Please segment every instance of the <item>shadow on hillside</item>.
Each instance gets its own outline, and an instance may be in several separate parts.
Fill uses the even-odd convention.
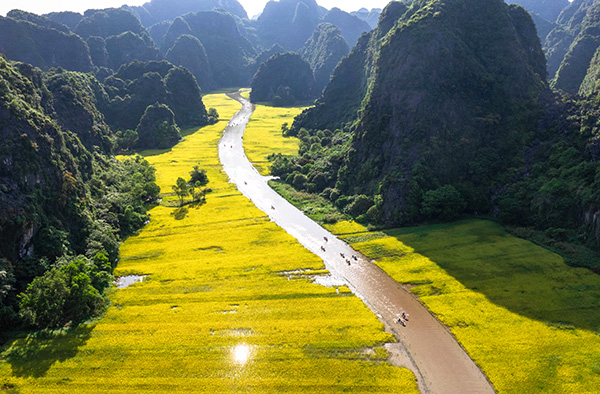
[[[9,345],[7,345],[7,350],[3,352],[2,357],[7,363],[11,365],[13,376],[22,377],[43,377],[56,362],[63,362],[76,356],[80,347],[84,346],[90,337],[94,327],[84,326],[62,331],[43,331],[32,333],[23,338],[16,339]]]
[[[394,237],[420,254],[427,257],[466,287],[484,295],[492,302],[517,314],[543,322],[558,329],[571,329],[578,328],[600,332],[600,276],[586,269],[568,267],[561,257],[532,243],[509,235],[496,223],[478,220],[471,220],[455,223],[385,231],[387,235]],[[419,290],[426,294],[446,294],[443,285],[433,283],[420,286]]]

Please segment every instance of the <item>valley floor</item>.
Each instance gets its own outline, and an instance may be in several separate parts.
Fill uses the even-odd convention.
[[[321,261],[275,224],[229,183],[218,159],[218,146],[226,121],[189,133],[185,140],[169,151],[145,152],[149,161],[158,169],[157,177],[164,194],[164,204],[151,210],[152,220],[140,233],[124,242],[116,275],[147,274],[146,281],[113,292],[111,307],[103,319],[75,329],[20,336],[4,347],[0,361],[0,391],[9,393],[254,392],[340,393],[419,392],[412,372],[389,364],[385,344],[395,341],[375,316],[348,288],[334,281],[331,288],[318,285],[328,273]],[[586,270],[567,267],[560,257],[527,241],[510,236],[495,223],[473,220],[449,224],[373,232],[352,221],[325,226],[409,289],[447,327],[500,393],[597,393],[600,382],[600,277]],[[296,140],[281,137],[280,123],[289,122],[301,109],[258,108],[246,131],[244,143],[248,157],[266,173],[266,155],[275,151],[292,154],[297,150]],[[177,198],[169,192],[177,177],[185,177],[195,164],[207,170],[211,189],[206,204],[171,207]],[[204,97],[206,107],[217,107],[222,119],[230,119],[240,105],[221,94]],[[407,328],[416,327],[413,315]]]
[[[417,393],[415,377],[409,370],[395,367],[388,363],[384,344],[395,341],[368,308],[344,286],[325,287],[312,282],[327,273],[322,261],[305,249],[242,196],[223,172],[217,156],[217,149],[226,121],[192,133],[170,151],[146,152],[147,158],[157,169],[157,181],[165,195],[165,203],[151,210],[151,221],[141,232],[124,242],[116,275],[140,274],[148,275],[145,281],[113,292],[111,307],[102,319],[76,329],[24,336],[5,345],[0,363],[0,386],[5,392],[38,393],[227,392],[288,393],[392,392]],[[176,197],[168,193],[178,177],[185,177],[195,164],[207,170],[211,189],[206,204],[171,208]],[[239,108],[239,104],[222,95],[204,97],[207,107],[217,107],[222,119],[229,119]],[[294,115],[271,114],[283,123]]]

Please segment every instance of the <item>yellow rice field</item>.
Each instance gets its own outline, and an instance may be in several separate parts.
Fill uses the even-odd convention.
[[[330,227],[365,255],[376,260],[378,265],[399,282],[418,285],[411,290],[451,331],[492,382],[499,393],[600,393],[600,277],[585,269],[568,267],[559,256],[529,242],[511,236],[495,223],[477,220],[441,225],[373,232],[353,222],[342,222]]]
[[[270,163],[266,157],[274,152],[286,155],[292,155],[297,154],[299,145],[299,139],[292,137],[282,137],[281,125],[286,122],[291,125],[294,117],[301,113],[304,107],[270,107],[262,105],[256,105],[256,108],[244,133],[244,146],[247,157],[257,169],[261,175],[269,175],[269,169]]]
[[[139,274],[148,275],[145,281],[113,292],[112,304],[105,317],[94,323],[62,332],[23,336],[5,346],[0,363],[0,388],[6,392],[23,393],[132,393],[140,392],[198,393],[342,393],[418,393],[413,374],[408,370],[391,366],[382,345],[393,340],[373,314],[345,288],[327,288],[311,283],[312,276],[325,274],[323,263],[270,221],[230,184],[218,161],[217,146],[226,122],[240,106],[223,95],[209,95],[204,98],[206,107],[216,107],[223,121],[187,135],[185,140],[171,150],[160,152],[146,152],[148,160],[157,168],[157,182],[166,192],[179,176],[186,177],[194,164],[206,169],[212,190],[205,205],[174,208],[159,206],[151,211],[151,223],[123,244],[116,275]],[[280,123],[292,120],[279,116]]]

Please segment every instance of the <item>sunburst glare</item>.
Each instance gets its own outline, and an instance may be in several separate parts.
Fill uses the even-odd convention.
[[[240,344],[233,348],[232,352],[233,360],[236,364],[241,365],[245,365],[249,360],[252,354],[252,348],[248,345],[244,344]]]

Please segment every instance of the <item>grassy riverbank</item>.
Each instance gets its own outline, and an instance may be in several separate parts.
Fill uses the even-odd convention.
[[[292,155],[298,153],[299,143],[299,139],[292,137],[283,137],[281,127],[283,123],[291,124],[294,117],[301,113],[304,107],[269,107],[262,105],[256,105],[256,108],[244,133],[244,146],[245,152],[249,160],[259,172],[262,175],[269,175],[269,168],[271,163],[266,157],[275,152],[285,155]]]
[[[342,222],[330,228],[357,249],[370,258],[399,282],[413,285],[412,292],[448,327],[490,379],[500,393],[595,393],[600,383],[600,277],[586,269],[568,267],[561,257],[527,241],[509,235],[498,225],[489,221],[471,220],[448,224],[372,232],[355,223]]]
[[[112,293],[112,305],[103,319],[75,330],[34,335],[16,339],[5,347],[0,365],[0,386],[7,392],[32,393],[179,392],[336,393],[345,392],[360,393],[418,392],[412,372],[388,365],[383,344],[393,339],[361,301],[345,288],[327,288],[312,283],[311,278],[325,274],[323,263],[261,213],[230,184],[218,161],[217,146],[226,121],[239,109],[239,104],[220,94],[204,97],[206,107],[216,107],[223,121],[187,135],[185,140],[169,151],[146,152],[148,160],[157,168],[157,182],[167,194],[178,176],[186,177],[194,164],[206,169],[212,190],[205,205],[188,205],[182,208],[159,206],[151,211],[152,220],[138,235],[130,238],[122,246],[117,275],[148,274],[146,281]],[[280,123],[292,121],[280,115]]]

